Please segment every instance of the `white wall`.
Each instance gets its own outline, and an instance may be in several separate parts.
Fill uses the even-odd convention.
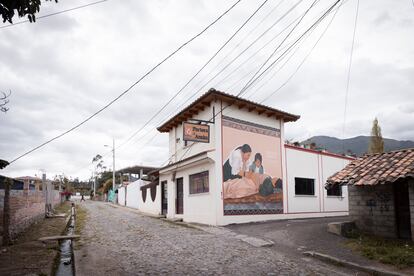
[[[161,191],[160,184],[156,186],[156,197],[154,201],[152,200],[151,195],[151,189],[147,187],[147,193],[145,202],[143,201],[142,196],[142,192],[140,188],[139,187],[138,200],[138,209],[143,212],[146,213],[156,215],[160,215],[161,213]],[[148,182],[142,181],[142,185],[140,185],[140,187],[144,185],[148,184]]]
[[[286,174],[287,202],[287,209],[285,213],[314,212],[322,212],[321,206],[322,206],[320,195],[321,189],[319,188],[321,184],[320,182],[320,178],[319,155],[312,153],[286,148],[286,167],[287,171]],[[315,195],[295,195],[295,177],[314,179],[315,187],[314,186]]]
[[[118,204],[124,206],[125,206],[125,187],[122,187],[118,189]]]
[[[139,206],[138,204],[140,195],[141,196],[139,187],[142,180],[138,180],[136,181],[131,183],[126,186],[127,190],[127,203],[126,203],[128,207],[137,208],[137,210]]]
[[[328,177],[345,167],[350,161],[341,157],[313,151],[301,149],[295,149],[286,147],[286,164],[288,203],[287,213],[322,212],[348,212],[348,199],[347,188],[343,186],[342,196],[327,196],[327,192],[325,188],[326,181]],[[315,196],[295,195],[295,177],[311,178],[315,180]]]
[[[206,224],[215,225],[214,196],[217,192],[221,192],[215,186],[215,174],[214,165],[206,160],[204,160],[197,165],[187,168],[178,170],[176,174],[176,179],[183,177],[183,190],[184,194],[183,203],[184,207],[183,214],[176,214],[176,183],[171,180],[172,174],[170,173],[160,176],[160,183],[165,180],[168,184],[167,192],[168,194],[168,211],[167,218],[181,218],[187,222],[196,222]],[[209,171],[209,192],[197,194],[189,194],[189,175],[199,173],[205,171]]]
[[[342,186],[342,197],[334,196],[327,196],[327,190],[323,189],[324,198],[322,202],[323,206],[323,210],[327,212],[342,211],[344,210],[349,211],[348,194],[348,186]],[[321,175],[322,183],[325,184],[327,179],[332,175],[346,166],[350,161],[348,160],[322,155],[320,161],[321,161],[322,173]]]

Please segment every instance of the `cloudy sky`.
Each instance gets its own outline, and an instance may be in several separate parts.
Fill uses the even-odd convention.
[[[215,19],[236,1],[157,0],[151,1],[127,0],[110,0],[99,4],[39,20],[35,24],[26,23],[0,28],[0,91],[12,91],[8,112],[0,115],[0,159],[12,160],[21,154],[68,129],[100,108],[117,96],[164,57]],[[377,116],[385,137],[414,141],[414,7],[411,0],[393,1],[360,1],[348,96],[347,113],[344,121],[345,98],[348,68],[357,0],[347,0],[335,14],[335,10],[273,67],[243,96],[259,102],[272,95],[263,103],[301,116],[301,120],[286,125],[286,139],[303,140],[314,135],[327,135],[339,137],[350,137],[369,134],[372,121]],[[181,51],[109,108],[75,131],[12,164],[0,173],[11,176],[40,174],[43,169],[50,175],[61,174],[84,179],[91,175],[91,160],[98,153],[104,156],[106,166],[111,167],[111,154],[105,144],[121,144],[146,122],[164,103],[182,87],[258,7],[262,1],[243,0],[221,20],[204,34]],[[157,134],[155,127],[182,107],[186,100],[205,92],[211,87],[236,95],[247,81],[287,35],[313,0],[297,0],[298,5],[243,54],[230,64],[235,57],[293,6],[293,1],[269,0],[252,19],[186,89],[158,116],[143,130],[117,150],[117,168],[138,164],[158,166],[166,162],[168,150],[168,134]],[[321,15],[335,1],[318,1],[273,57],[274,60]],[[40,16],[94,2],[85,0],[61,0],[58,4],[45,2],[42,6]],[[214,75],[228,65],[226,69],[209,82]]]

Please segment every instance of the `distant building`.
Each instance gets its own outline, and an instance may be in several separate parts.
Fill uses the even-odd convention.
[[[164,215],[168,218],[213,225],[280,219],[318,217],[348,215],[347,188],[325,191],[325,181],[329,176],[345,167],[352,158],[291,145],[285,145],[284,123],[298,121],[299,116],[212,89],[157,128],[160,132],[169,134],[169,164],[157,170],[159,180],[153,179],[151,183],[141,182],[141,198],[137,208],[149,213]],[[130,184],[120,196],[128,198]],[[133,204],[129,198],[126,204]]]
[[[24,190],[34,190],[38,191],[41,190],[42,180],[41,178],[29,176],[24,176],[20,177],[16,177],[15,179],[23,182],[24,184]]]
[[[19,180],[14,179],[1,175],[0,176],[0,190],[4,190],[5,188],[5,181],[10,181],[10,179],[13,183],[10,188],[12,190],[23,190],[24,188],[24,182]],[[1,209],[4,206],[0,206]]]
[[[349,194],[349,211],[351,218],[355,221],[358,228],[365,232],[380,236],[395,238],[414,239],[414,149],[406,149],[386,153],[369,155],[357,159],[350,163],[343,169],[328,179],[328,185],[333,186],[348,186]]]

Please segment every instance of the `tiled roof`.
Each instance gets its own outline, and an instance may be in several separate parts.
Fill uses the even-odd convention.
[[[400,179],[410,178],[414,178],[414,148],[401,150],[378,154],[367,155],[359,158],[351,162],[342,170],[327,179],[327,184],[330,185],[335,184],[366,185],[375,185],[395,182]]]
[[[157,128],[158,131],[163,132],[168,132],[174,127],[199,113],[200,111],[204,110],[206,106],[210,106],[211,101],[220,100],[230,105],[238,106],[239,109],[245,108],[250,112],[256,112],[264,116],[272,117],[276,117],[276,119],[282,119],[286,122],[297,121],[300,117],[300,116],[289,113],[258,103],[233,95],[223,92],[211,88],[210,90],[201,96],[192,103],[179,112]]]

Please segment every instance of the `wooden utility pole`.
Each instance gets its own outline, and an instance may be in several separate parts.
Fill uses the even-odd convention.
[[[13,183],[13,180],[11,179],[6,178],[4,183],[5,185],[4,203],[3,212],[3,246],[7,246],[11,244],[10,231],[10,189]]]

